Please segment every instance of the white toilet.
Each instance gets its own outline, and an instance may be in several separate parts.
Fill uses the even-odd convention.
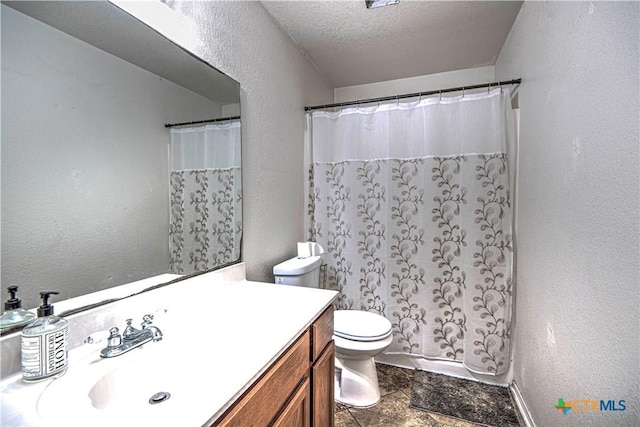
[[[335,401],[354,407],[369,407],[377,404],[380,399],[380,394],[374,358],[390,345],[392,341],[392,326],[389,320],[377,313],[355,310],[335,310],[334,315],[334,331],[333,338],[335,342],[336,352]],[[321,256],[311,256],[306,258],[297,257],[276,265],[273,269],[276,283],[298,286],[313,287],[319,287],[319,268],[322,262]]]
[[[335,400],[346,405],[357,407],[369,407],[377,404],[380,399],[380,395],[374,357],[379,354],[392,343],[392,326],[390,321],[377,313],[355,310],[335,310],[334,315],[334,332],[333,336],[336,348],[336,369]]]

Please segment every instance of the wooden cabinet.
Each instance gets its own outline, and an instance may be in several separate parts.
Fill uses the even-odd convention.
[[[236,403],[222,419],[213,424],[228,427],[269,426],[272,421],[281,410],[300,382],[304,380],[308,375],[310,365],[309,356],[310,334],[305,332],[263,375]]]
[[[311,407],[312,427],[332,427],[334,424],[334,397],[335,347],[333,339],[333,306],[329,306],[319,317],[313,324],[311,328],[312,338],[312,365],[311,369],[312,403]]]
[[[284,427],[333,427],[334,366],[333,319],[333,307],[329,306],[313,323],[254,384],[217,420],[211,425],[225,427],[275,426]]]
[[[311,327],[312,343],[312,360],[317,360],[328,344],[333,340],[334,318],[334,311],[333,306],[330,306],[314,321]]]

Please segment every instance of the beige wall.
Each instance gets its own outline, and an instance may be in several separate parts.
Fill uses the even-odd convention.
[[[639,132],[639,2],[525,2],[497,61],[496,78],[501,80],[522,77],[518,103],[521,110],[518,201],[517,262],[514,378],[536,425],[639,425],[640,367],[638,337],[639,305]],[[561,396],[566,401],[581,399],[626,401],[626,411],[563,414],[553,408]]]

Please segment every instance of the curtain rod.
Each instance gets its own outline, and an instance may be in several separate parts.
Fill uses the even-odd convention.
[[[521,84],[521,78],[513,79],[513,80],[488,83],[435,90],[430,91],[375,98],[353,101],[330,104],[311,106],[306,106],[304,111],[308,111],[338,107],[342,107],[367,103],[390,101],[408,98],[418,97],[444,93],[455,92],[474,89],[495,87],[507,85]]]
[[[167,128],[186,125],[201,124],[218,122],[225,121],[236,120],[240,119],[240,116],[233,116],[231,117],[227,117],[214,119],[197,121],[178,123],[169,124],[165,124],[166,129]]]

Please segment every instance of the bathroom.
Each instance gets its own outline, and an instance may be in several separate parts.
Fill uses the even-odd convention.
[[[167,2],[184,14],[179,32],[148,15],[139,17],[240,83],[242,127],[242,180],[243,216],[242,257],[248,280],[273,282],[272,266],[295,255],[296,243],[305,239],[304,158],[304,107],[322,104],[521,78],[517,98],[520,114],[516,220],[517,238],[511,376],[519,391],[531,425],[583,424],[588,425],[638,425],[640,367],[637,326],[639,316],[638,185],[638,4],[634,2],[523,2],[504,42],[491,62],[429,74],[398,76],[363,88],[331,83],[260,2],[226,2]],[[627,410],[615,413],[559,415],[554,407],[559,399],[626,400]],[[72,230],[42,230],[45,242],[63,241]],[[36,289],[28,300],[31,308],[37,304]],[[64,284],[53,283],[48,286],[65,293]],[[140,191],[150,193],[152,177]],[[39,271],[43,283],[51,272]],[[403,1],[389,8],[403,8]],[[104,227],[96,217],[96,228]]]

